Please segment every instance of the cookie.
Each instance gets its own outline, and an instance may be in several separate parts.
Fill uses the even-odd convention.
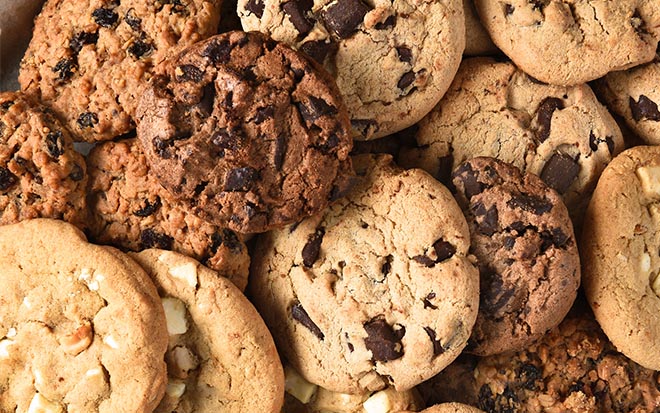
[[[155,413],[191,413],[254,412],[279,413],[283,403],[284,385],[283,369],[272,338],[265,324],[253,306],[231,282],[189,257],[169,251],[150,249],[137,253],[129,253],[148,273],[156,285],[165,309],[169,339],[168,349],[165,358],[168,368],[168,386],[164,397]]]
[[[471,406],[459,403],[454,402],[450,403],[445,403],[429,407],[429,408],[420,411],[420,413],[483,413],[483,411]],[[402,413],[412,413],[412,411],[407,411],[405,412],[399,412]]]
[[[660,370],[660,355],[656,350],[660,345],[660,322],[657,316],[660,312],[660,258],[658,254],[660,243],[660,148],[653,146],[638,146],[625,151],[611,162],[601,176],[586,214],[580,247],[583,264],[583,283],[587,297],[597,319],[607,336],[621,352],[645,367]]]
[[[612,71],[624,69],[651,61],[654,57],[660,36],[660,9],[656,0],[620,0],[616,1],[580,0],[569,2],[558,0],[473,0],[482,22],[497,46],[519,67],[531,76],[544,82],[556,85],[577,85],[599,78]]]
[[[32,101],[19,92],[0,92],[0,225],[9,224],[32,218],[50,218],[64,220],[84,229],[86,214],[85,189],[87,182],[86,164],[84,158],[74,150],[71,134],[54,116],[48,109]]]
[[[456,190],[456,197],[466,217],[471,235],[470,253],[477,257],[480,275],[480,295],[479,312],[466,351],[482,356],[523,349],[538,339],[561,322],[573,304],[580,282],[580,262],[572,224],[567,210],[560,196],[531,173],[522,174],[518,168],[493,158],[477,157],[463,163],[452,173],[452,183]]]
[[[488,33],[481,23],[475,9],[474,2],[473,0],[463,0],[463,5],[465,18],[466,34],[466,43],[464,53],[464,55],[471,56],[479,56],[500,54],[499,49],[495,46]]]
[[[244,290],[247,284],[250,260],[246,246],[240,237],[232,231],[209,223],[187,212],[185,208],[173,199],[152,174],[139,144],[135,139],[126,139],[121,141],[100,143],[93,148],[87,158],[89,174],[88,201],[90,212],[89,236],[96,243],[109,244],[124,250],[138,251],[149,248],[157,248],[171,250],[193,257],[232,281],[239,289]]]
[[[344,192],[352,171],[349,154],[352,146],[346,109],[332,80],[322,68],[292,49],[261,34],[234,31],[216,36],[189,48],[166,66],[163,74],[156,76],[141,99],[137,132],[152,170],[163,186],[196,215],[213,223],[243,233],[261,232],[288,224],[320,211]]]
[[[465,346],[476,317],[478,302],[478,271],[466,256],[469,245],[468,228],[460,209],[448,190],[422,170],[402,170],[394,165],[389,156],[362,155],[353,159],[359,179],[347,196],[323,212],[291,226],[261,235],[258,239],[253,258],[248,291],[272,332],[283,356],[306,380],[332,391],[353,394],[379,390],[389,385],[403,392],[435,374],[454,359]]]
[[[117,250],[89,244],[82,233],[68,223],[49,219],[35,219],[0,227],[0,284],[0,361],[0,410],[4,412],[140,412],[153,411],[163,395],[167,381],[164,357],[167,346],[167,335],[165,315],[154,285],[137,264]]]
[[[357,140],[368,140],[385,136],[414,124],[426,114],[444,94],[456,72],[465,46],[465,22],[461,0],[412,1],[408,0],[366,2],[361,0],[238,0],[238,13],[245,30],[258,30],[303,51],[324,65],[334,77],[347,105],[351,120],[353,137]]]
[[[561,194],[575,223],[578,224],[601,172],[614,155],[620,152],[624,145],[620,130],[611,115],[598,101],[588,86],[582,85],[568,88],[542,84],[526,75],[509,62],[499,62],[490,58],[464,59],[456,78],[446,96],[420,123],[416,137],[417,147],[404,149],[398,161],[405,167],[421,167],[442,181],[447,183],[450,172],[467,159],[478,156],[491,156],[514,165],[523,171],[539,175],[544,182]]]
[[[72,131],[76,140],[91,142],[108,140],[135,129],[135,111],[142,87],[150,78],[156,66],[182,48],[215,34],[218,25],[220,4],[219,0],[158,0],[146,2],[141,0],[48,0],[36,20],[32,39],[21,64],[19,79],[22,90],[50,106]]]

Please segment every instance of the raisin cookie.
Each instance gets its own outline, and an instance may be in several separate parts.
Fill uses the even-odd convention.
[[[658,253],[660,245],[660,146],[638,146],[625,151],[611,162],[601,176],[586,214],[580,249],[583,262],[583,280],[585,292],[597,319],[606,334],[621,352],[645,367],[660,370],[660,355],[657,350],[660,346],[660,321],[657,316],[660,312],[660,257]]]
[[[426,114],[444,94],[456,72],[465,46],[465,22],[461,0],[378,0],[374,1],[346,0],[238,0],[238,12],[245,30],[259,30],[306,53],[324,65],[334,77],[347,105],[351,120],[353,135],[356,140],[367,140],[385,136],[414,124]]]
[[[544,182],[561,194],[575,223],[578,223],[600,174],[612,157],[623,149],[624,145],[621,133],[614,119],[598,101],[587,85],[566,88],[543,84],[529,77],[509,62],[499,62],[490,58],[473,58],[464,60],[451,88],[435,109],[421,121],[416,135],[417,147],[403,149],[399,162],[406,167],[421,167],[443,182],[447,182],[451,171],[464,161],[476,156],[491,156],[515,165],[523,171],[539,175]]]
[[[382,389],[389,384],[399,391],[407,390],[438,372],[458,355],[466,344],[476,317],[478,302],[478,271],[468,258],[469,236],[467,225],[459,207],[447,189],[422,170],[402,170],[394,165],[388,155],[362,155],[354,158],[358,177],[356,184],[346,197],[319,214],[286,228],[264,234],[257,239],[248,291],[272,332],[282,354],[301,375],[311,382],[332,391],[355,394]]]
[[[90,212],[89,235],[94,242],[112,245],[125,250],[139,251],[150,247],[176,251],[192,257],[231,280],[239,289],[244,290],[247,283],[250,259],[244,242],[232,231],[209,223],[189,213],[170,196],[151,172],[140,146],[135,139],[126,139],[121,141],[100,143],[90,151],[87,160],[89,173],[88,202]]]
[[[249,33],[235,31],[216,36],[192,46],[172,60],[153,81],[143,96],[138,110],[139,122],[137,132],[152,170],[163,186],[196,215],[218,225],[243,233],[261,232],[295,222],[326,207],[330,201],[342,195],[352,173],[349,153],[352,146],[346,109],[332,80],[322,68],[296,51],[257,32]]]
[[[230,282],[191,258],[174,252],[156,249],[151,249],[136,253],[129,253],[148,273],[156,285],[165,309],[169,339],[168,349],[165,358],[168,368],[168,383],[164,398],[154,412],[159,413],[219,413],[250,412],[279,413],[283,403],[284,385],[283,369],[273,340],[264,322],[247,298]]]
[[[471,240],[470,252],[477,257],[480,275],[480,296],[479,313],[466,351],[483,356],[525,348],[561,322],[573,304],[580,282],[580,263],[571,220],[560,196],[533,174],[522,174],[518,168],[492,158],[478,157],[461,164],[454,172],[452,178],[458,202],[462,208],[470,228]]]
[[[133,261],[117,250],[89,244],[79,230],[65,222],[48,219],[35,219],[0,227],[0,281],[0,390],[0,410],[4,412],[152,412],[163,396],[167,380],[164,357],[167,346],[167,333],[165,315],[155,288],[146,273]]]
[[[220,0],[152,0],[48,0],[36,20],[32,39],[21,64],[19,79],[22,90],[49,105],[62,118],[73,133],[76,140],[91,142],[110,139],[128,132],[135,127],[134,119],[137,102],[143,86],[150,78],[156,66],[182,48],[216,33],[219,20]]]
[[[601,77],[611,71],[624,69],[651,61],[654,57],[660,36],[660,8],[657,0],[577,0],[573,1],[553,0],[474,0],[482,22],[490,34],[495,44],[525,72],[537,79],[555,85],[578,85]]]
[[[0,96],[0,225],[15,223],[22,220],[41,217],[65,220],[81,228],[85,226],[86,213],[85,192],[87,181],[86,165],[83,157],[74,150],[71,134],[55,117],[48,109],[32,101],[20,93],[2,92]]]

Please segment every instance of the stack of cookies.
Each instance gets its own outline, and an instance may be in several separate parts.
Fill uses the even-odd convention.
[[[546,412],[660,411],[660,196],[660,87],[660,1],[395,0],[46,0],[34,23],[33,35],[20,63],[20,91],[0,92],[0,389],[0,411],[35,412],[269,412],[273,413]]]

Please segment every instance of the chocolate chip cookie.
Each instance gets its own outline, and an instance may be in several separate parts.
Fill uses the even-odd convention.
[[[483,411],[475,407],[455,402],[445,403],[432,406],[426,409],[420,411],[420,413],[483,413]],[[412,413],[412,411],[403,411],[399,413]]]
[[[261,34],[235,31],[216,36],[189,48],[166,66],[163,73],[155,77],[141,99],[137,132],[151,169],[165,187],[193,213],[210,222],[243,233],[261,232],[288,224],[320,211],[344,192],[352,172],[349,154],[352,146],[346,109],[332,79],[321,67],[298,52]]]
[[[250,260],[246,246],[240,237],[232,231],[209,223],[187,212],[185,208],[175,201],[159,183],[151,171],[139,144],[135,139],[127,139],[115,142],[103,142],[92,149],[87,158],[89,173],[88,201],[90,212],[89,235],[94,242],[113,245],[124,250],[138,251],[148,248],[158,248],[176,251],[193,257],[232,281],[239,289],[244,290],[247,283]]]
[[[117,250],[89,244],[82,233],[66,222],[48,219],[35,219],[0,227],[0,303],[0,410],[4,412],[152,412],[163,396],[167,380],[164,358],[167,345],[166,319],[156,289],[145,272],[133,261]]]
[[[476,317],[478,302],[478,272],[467,256],[469,241],[468,227],[459,207],[447,189],[422,170],[403,170],[395,166],[388,155],[363,155],[353,158],[359,179],[348,195],[325,211],[291,226],[261,235],[257,241],[248,290],[270,329],[282,354],[301,375],[311,382],[332,391],[354,393],[379,390],[389,384],[399,391],[407,390],[435,374],[454,359],[465,346]]]
[[[466,43],[464,55],[471,56],[479,56],[500,54],[501,53],[492,41],[489,34],[483,26],[475,9],[474,2],[473,0],[463,0],[463,5],[465,18],[466,34]]]
[[[465,22],[462,2],[458,0],[435,0],[431,1],[389,0],[364,1],[360,0],[238,0],[238,12],[245,30],[259,30],[304,52],[324,65],[334,77],[348,107],[354,138],[358,140],[374,139],[388,135],[416,123],[433,107],[446,91],[457,70],[465,45]]]
[[[220,0],[150,0],[48,0],[36,20],[32,39],[21,64],[19,79],[22,90],[49,105],[72,131],[76,140],[92,142],[111,139],[128,132],[135,127],[134,119],[137,102],[143,86],[150,78],[156,66],[182,48],[208,37],[216,32],[219,20]]]
[[[86,165],[83,157],[74,150],[71,134],[55,117],[51,111],[39,104],[32,101],[20,92],[0,92],[0,225],[9,224],[28,219],[41,217],[65,220],[81,228],[85,227],[86,209],[85,192],[87,181]]]
[[[480,275],[480,296],[479,313],[466,351],[483,356],[517,350],[527,347],[561,322],[573,304],[580,281],[580,263],[572,224],[568,212],[559,195],[531,173],[522,174],[518,168],[493,158],[477,157],[463,163],[453,172],[452,179],[458,202],[462,208],[470,228],[471,240],[470,252],[477,257]]]

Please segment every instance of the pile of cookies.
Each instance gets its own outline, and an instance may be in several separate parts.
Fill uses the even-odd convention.
[[[393,0],[45,0],[20,66],[20,90],[0,93],[0,410],[24,412],[270,412],[274,413],[537,412],[660,412],[660,151],[660,51],[660,0]]]

